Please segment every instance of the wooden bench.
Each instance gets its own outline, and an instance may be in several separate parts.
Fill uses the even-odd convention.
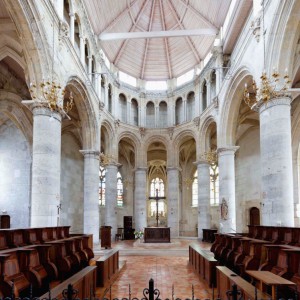
[[[70,283],[78,292],[76,299],[91,299],[96,290],[96,285],[95,287],[96,279],[96,266],[88,266],[81,270],[71,277],[61,283],[52,289],[51,290],[51,298],[59,299],[63,299],[62,292],[67,288]],[[49,294],[48,292],[43,295],[38,298],[40,299],[49,299]]]
[[[194,244],[189,246],[189,261],[194,268],[194,269],[199,276],[207,281],[210,287],[215,286],[216,284],[216,267],[218,262],[214,257],[213,253],[209,252],[211,251],[204,250],[198,245]]]
[[[97,259],[96,261],[97,271],[97,286],[101,287],[105,287],[109,285],[111,282],[114,275],[118,273],[119,269],[119,251],[115,249]]]
[[[257,297],[256,299],[255,291],[255,287],[247,281],[242,278],[228,268],[223,266],[217,266],[216,268],[217,286],[218,298],[225,299],[227,299],[226,291],[232,290],[232,284],[236,284],[238,288],[238,290],[241,290],[243,299],[252,299],[250,300],[259,299],[269,299],[270,297],[271,296],[259,290],[257,290]]]

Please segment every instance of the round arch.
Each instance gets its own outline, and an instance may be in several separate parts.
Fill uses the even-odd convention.
[[[243,66],[238,70],[236,72],[227,88],[224,98],[225,100],[220,110],[220,121],[217,127],[217,134],[218,146],[235,145],[235,130],[237,125],[237,121],[238,117],[240,104],[239,98],[241,98],[244,87],[244,83],[252,77],[250,72],[247,67]]]
[[[77,91],[79,96],[80,96],[80,100],[74,97],[74,101],[78,110],[81,122],[82,122],[83,146],[84,149],[93,149],[98,150],[100,143],[100,137],[98,129],[99,125],[97,121],[97,116],[88,92],[85,85],[80,78],[73,76],[75,77],[70,77],[66,85],[70,90]]]
[[[21,107],[19,103],[20,103],[22,99],[19,95],[10,92],[4,91],[0,91],[0,111],[5,113],[6,114],[13,120],[17,127],[21,130],[24,135],[30,146],[32,146],[33,133],[33,129],[32,124],[28,118],[24,111]]]
[[[214,124],[215,124],[217,128],[217,122],[213,115],[209,115],[204,121],[201,126],[199,135],[200,137],[199,149],[199,153],[204,153],[204,152],[209,150],[209,134],[211,130],[211,126]]]

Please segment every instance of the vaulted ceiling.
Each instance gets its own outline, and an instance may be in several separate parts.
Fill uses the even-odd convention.
[[[102,48],[110,61],[115,64],[118,69],[135,77],[147,80],[163,80],[175,78],[190,70],[201,62],[211,49],[220,28],[223,24],[230,5],[231,0],[100,0],[84,0],[95,34],[99,36]]]

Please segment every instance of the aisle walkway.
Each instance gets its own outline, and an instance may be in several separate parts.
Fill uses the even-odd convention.
[[[148,287],[148,283],[150,278],[154,279],[155,288],[160,289],[160,299],[172,298],[172,285],[174,285],[174,298],[192,298],[192,285],[194,285],[195,298],[205,299],[206,298],[212,298],[212,293],[206,282],[200,279],[194,272],[188,261],[188,245],[197,242],[197,240],[178,239],[174,239],[171,244],[146,244],[135,241],[121,241],[113,244],[112,247],[119,250],[120,256],[120,260],[126,260],[126,266],[121,272],[112,286],[112,298],[118,298],[129,297],[128,285],[130,284],[131,288],[131,298],[135,297],[142,298],[143,289]],[[209,249],[212,244],[204,243],[200,243],[204,249]]]

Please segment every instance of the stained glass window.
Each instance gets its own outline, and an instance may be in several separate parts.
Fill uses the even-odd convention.
[[[150,187],[150,197],[156,197],[156,190],[158,190],[158,197],[164,197],[165,195],[164,183],[162,179],[157,177],[158,178],[152,179]],[[165,204],[162,200],[158,202],[158,210],[159,216],[165,216],[166,211]],[[156,202],[155,200],[151,200],[150,205],[150,214],[152,217],[156,216]]]

